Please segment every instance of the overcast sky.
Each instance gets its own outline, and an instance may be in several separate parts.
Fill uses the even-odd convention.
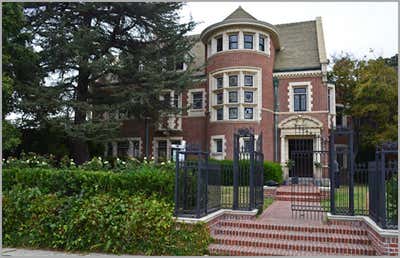
[[[323,27],[327,52],[329,59],[334,53],[346,52],[350,52],[359,57],[376,57],[381,56],[388,57],[392,56],[398,52],[398,24],[397,3],[393,2],[368,2],[354,3],[344,2],[316,3],[308,2],[304,3],[276,2],[188,2],[182,11],[182,20],[187,21],[190,16],[196,21],[200,23],[191,34],[200,34],[203,29],[212,24],[221,21],[237,8],[240,4],[247,11],[257,19],[274,24],[288,23],[309,20],[313,20],[318,16],[322,16]],[[374,53],[370,53],[370,49],[374,49]]]

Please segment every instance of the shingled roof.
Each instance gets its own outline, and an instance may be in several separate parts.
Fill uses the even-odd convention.
[[[250,23],[255,24],[269,28],[271,32],[271,36],[277,50],[275,57],[274,68],[274,72],[287,71],[306,70],[321,69],[321,63],[327,63],[321,18],[317,16],[316,20],[292,23],[273,25],[263,21],[258,20],[240,6],[222,21],[208,26],[200,35],[200,39],[204,41],[213,30],[220,27],[232,24]],[[201,55],[200,60],[205,58]],[[200,54],[204,56],[204,51]]]
[[[281,49],[276,54],[274,66],[274,71],[301,70],[317,69],[321,67],[319,56],[318,41],[316,25],[316,21],[314,19],[313,21],[309,21],[294,23],[275,25],[279,33],[281,45]]]
[[[258,20],[255,18],[247,12],[240,6],[238,8],[227,17],[223,20],[225,21],[227,20],[238,19],[243,19]]]

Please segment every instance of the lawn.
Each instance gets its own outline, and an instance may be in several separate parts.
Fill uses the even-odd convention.
[[[368,185],[355,185],[354,190],[354,203],[355,215],[364,215],[368,214]],[[343,185],[336,189],[335,190],[335,206],[338,213],[347,212],[349,208],[349,189],[347,185]],[[330,210],[330,199],[322,200],[321,204],[327,212]]]

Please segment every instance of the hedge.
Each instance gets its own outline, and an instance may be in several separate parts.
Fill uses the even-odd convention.
[[[284,183],[283,182],[283,173],[281,165],[277,163],[269,161],[264,161],[263,165],[264,169],[264,185],[266,185],[266,181],[273,180],[280,184]],[[212,160],[209,164],[220,164],[222,171],[222,180],[224,185],[233,185],[233,160]],[[249,166],[250,162],[248,160],[244,160],[239,163],[239,167],[244,167]],[[249,171],[249,167],[245,170]],[[245,174],[247,173],[249,172],[245,172]],[[246,177],[246,175],[243,176]]]
[[[174,172],[168,169],[165,170],[148,165],[140,167],[138,170],[127,173],[114,173],[106,171],[63,170],[36,168],[9,168],[3,170],[3,190],[9,190],[16,185],[20,185],[26,188],[38,187],[43,193],[56,193],[67,196],[77,195],[93,195],[99,193],[104,193],[119,194],[125,191],[130,194],[141,193],[147,196],[154,194],[172,201],[174,192]]]
[[[3,245],[10,247],[19,247],[60,249],[72,251],[104,252],[152,255],[202,255],[207,254],[207,247],[211,240],[205,224],[192,225],[179,225],[174,221],[172,204],[154,196],[148,197],[137,195],[131,196],[123,193],[119,198],[105,193],[92,196],[87,196],[83,198],[75,196],[60,196],[54,193],[45,194],[37,188],[25,188],[17,186],[3,194]]]

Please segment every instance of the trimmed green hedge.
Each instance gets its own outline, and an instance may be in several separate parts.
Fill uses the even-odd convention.
[[[273,162],[269,161],[264,161],[264,185],[265,185],[267,181],[272,180],[276,181],[277,183],[282,184],[283,182],[283,173],[281,165],[278,163]],[[222,174],[222,183],[226,185],[232,185],[233,183],[233,161],[231,160],[213,160],[209,162],[211,163],[209,164],[221,164]],[[251,164],[248,160],[244,160],[239,162],[239,166],[242,167],[247,167]]]
[[[174,194],[174,179],[175,175],[173,171],[169,169],[163,169],[148,165],[144,165],[135,171],[127,173],[115,173],[103,171],[65,170],[48,169],[38,168],[13,168],[3,169],[3,190],[9,190],[16,185],[20,185],[26,188],[38,187],[44,193],[56,193],[67,196],[76,195],[93,195],[99,193],[119,194],[125,191],[130,194],[141,193],[147,196],[155,194],[162,198],[166,198],[172,202]]]
[[[207,247],[211,240],[205,224],[192,225],[179,225],[174,221],[172,203],[161,200],[155,196],[148,197],[141,195],[133,195],[121,194],[119,197],[104,193],[92,196],[87,196],[83,198],[75,196],[60,196],[53,193],[46,194],[37,188],[26,188],[19,185],[8,191],[4,192],[3,201],[3,246],[20,247],[61,249],[71,251],[107,252],[118,253],[154,255],[202,255],[207,254]]]

